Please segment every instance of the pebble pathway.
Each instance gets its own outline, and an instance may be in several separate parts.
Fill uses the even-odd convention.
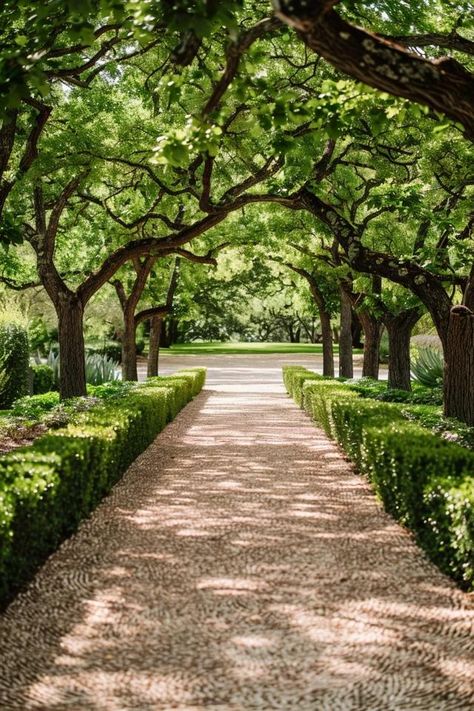
[[[208,386],[135,462],[113,492],[71,538],[47,562],[27,590],[14,601],[0,620],[0,710],[104,711],[285,709],[299,711],[474,710],[474,604],[425,558],[406,531],[385,514],[365,481],[354,472],[338,451],[283,392],[280,369],[273,365],[257,368],[239,358],[211,371]]]

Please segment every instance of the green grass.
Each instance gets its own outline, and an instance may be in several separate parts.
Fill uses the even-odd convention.
[[[314,354],[322,354],[322,345],[304,343],[300,344],[282,343],[232,342],[197,342],[199,343],[177,344],[168,349],[162,349],[163,354],[176,355],[196,355],[219,354],[227,355],[232,354],[240,355],[277,354],[297,354],[301,353]],[[337,344],[334,347],[336,355],[338,351]]]

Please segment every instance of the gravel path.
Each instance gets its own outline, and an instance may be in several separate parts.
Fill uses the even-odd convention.
[[[17,598],[0,622],[0,710],[189,711],[207,708],[226,710],[269,709],[332,711],[438,710],[474,709],[474,605],[426,560],[406,532],[384,513],[362,478],[355,475],[331,443],[284,394],[278,358],[231,357],[212,364],[207,388],[132,466],[114,492],[46,564],[26,592]]]

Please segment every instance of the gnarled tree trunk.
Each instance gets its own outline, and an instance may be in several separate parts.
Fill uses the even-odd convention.
[[[409,391],[411,390],[410,340],[413,328],[421,316],[421,310],[415,307],[411,309],[407,309],[396,315],[386,314],[383,319],[385,325],[387,329],[389,344],[388,387]]]
[[[81,300],[71,292],[60,292],[55,300],[55,306],[58,318],[59,361],[60,365],[60,398],[64,399],[86,395],[85,350],[83,327],[84,308]]]
[[[381,321],[365,310],[359,310],[359,318],[361,322],[364,333],[364,345],[363,368],[362,376],[378,379],[379,375],[379,350],[382,331],[382,325]]]
[[[134,314],[130,309],[124,309],[124,329],[122,339],[122,379],[125,381],[138,381],[136,342],[136,328]]]
[[[456,306],[451,311],[445,353],[444,394],[444,414],[449,417],[454,417],[470,425],[474,425],[474,314],[467,306]]]

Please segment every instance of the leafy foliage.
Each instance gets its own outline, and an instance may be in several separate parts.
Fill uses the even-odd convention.
[[[113,360],[105,355],[95,354],[87,354],[86,359],[86,382],[92,385],[99,385],[119,379],[118,364]]]
[[[0,371],[1,375],[0,386],[0,408],[7,408],[15,400],[28,392],[29,364],[29,346],[26,328],[19,323],[4,321],[0,321]]]
[[[412,364],[412,369],[414,377],[423,385],[429,388],[439,387],[443,383],[444,365],[444,361],[442,356],[438,350],[433,348],[421,348],[418,355]]]
[[[31,366],[32,376],[32,384],[33,394],[47,393],[55,389],[54,378],[54,372],[52,368],[45,364],[40,364]]]

